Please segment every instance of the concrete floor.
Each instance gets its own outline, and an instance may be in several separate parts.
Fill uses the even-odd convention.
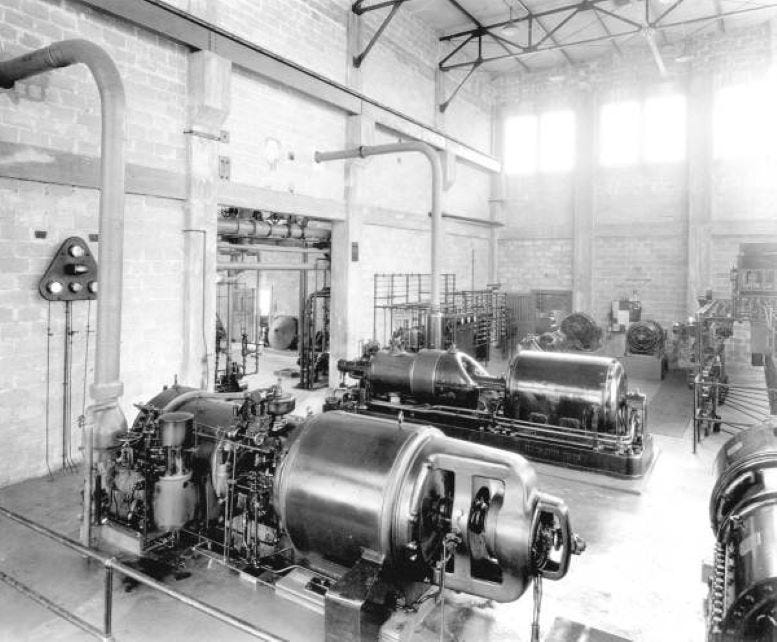
[[[642,484],[625,484],[602,476],[537,466],[540,490],[562,497],[569,506],[575,530],[588,542],[586,553],[573,559],[570,572],[561,582],[545,582],[541,621],[545,642],[564,640],[615,640],[596,634],[596,630],[633,640],[678,642],[704,639],[702,562],[710,558],[714,540],[708,524],[707,503],[712,484],[712,461],[727,435],[714,435],[704,440],[693,456],[688,425],[680,438],[655,436],[661,453],[648,479]],[[98,625],[102,616],[102,571],[76,555],[0,518],[0,568]],[[253,586],[202,556],[187,563],[191,576],[181,580],[167,579],[178,590],[210,602],[290,640],[322,640],[321,617],[276,597],[266,588]],[[117,640],[238,640],[243,636],[143,586],[126,593],[117,578],[113,624]],[[80,503],[78,475],[58,473],[53,479],[39,479],[0,489],[0,504],[65,534],[77,537]],[[493,605],[455,596],[446,609],[446,640],[528,640],[532,606],[530,593],[513,604]],[[0,583],[0,640],[78,640],[85,635],[5,585]],[[272,373],[291,356],[267,353],[260,364],[262,373],[251,378],[251,386],[269,385],[277,379]],[[292,380],[284,380],[284,386],[298,397],[297,414],[318,410],[325,391],[308,392],[292,389]],[[439,639],[439,610],[428,615],[414,640]],[[651,397],[658,387],[658,382],[631,380]],[[571,634],[565,620],[579,623],[593,630]]]

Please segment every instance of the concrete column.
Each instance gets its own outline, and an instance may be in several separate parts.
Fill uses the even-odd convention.
[[[216,304],[217,213],[218,153],[218,136],[229,111],[231,62],[208,51],[197,51],[189,56],[187,151],[187,200],[185,206],[183,307],[183,341],[181,383],[205,389],[212,389],[213,380]]]
[[[688,267],[686,300],[689,314],[698,307],[696,298],[712,287],[711,260],[711,228],[712,152],[713,89],[711,76],[693,76],[689,85],[687,111],[689,115],[687,137],[687,208],[688,232]],[[715,293],[719,296],[725,293]]]
[[[573,221],[573,309],[593,314],[593,258],[594,232],[594,183],[596,162],[596,142],[598,122],[595,100],[591,92],[586,92],[579,97],[576,112],[577,121],[576,134],[576,161],[574,177]]]
[[[505,208],[504,204],[505,192],[505,176],[504,169],[498,173],[492,173],[490,182],[489,216],[492,223],[505,223]],[[503,161],[504,157],[503,134],[504,115],[501,109],[495,105],[492,109],[491,122],[491,151],[493,155]],[[499,283],[498,256],[499,227],[492,226],[489,231],[489,250],[488,283]]]
[[[359,326],[354,310],[358,310],[363,298],[372,294],[363,290],[360,274],[360,246],[361,232],[367,208],[361,195],[364,183],[362,176],[369,161],[364,158],[344,161],[344,199],[346,206],[346,220],[333,222],[331,241],[330,359],[330,382],[335,383],[337,375],[336,363],[339,359],[359,357],[359,341],[368,337]],[[347,65],[347,83],[357,90],[361,89],[361,71],[352,65],[352,58],[361,51],[363,37],[360,19],[349,11]],[[373,144],[375,123],[367,115],[348,116],[344,148]]]
[[[364,159],[345,160],[345,187],[346,219],[333,223],[331,242],[331,298],[330,321],[330,372],[333,378],[337,372],[336,365],[338,359],[359,357],[359,341],[369,338],[366,328],[360,327],[355,311],[362,307],[364,298],[371,296],[372,291],[365,291],[361,280],[359,246],[363,224],[369,209],[361,195],[364,185],[363,175],[370,160]],[[345,148],[374,144],[374,122],[364,116],[349,116]]]

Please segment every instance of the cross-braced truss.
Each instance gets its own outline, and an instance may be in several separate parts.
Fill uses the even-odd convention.
[[[540,11],[534,10],[526,0],[515,0],[513,5],[521,14],[506,20],[486,24],[479,19],[458,0],[446,0],[473,26],[440,36],[440,42],[450,43],[452,49],[437,63],[440,71],[467,70],[449,97],[439,105],[443,112],[469,79],[484,63],[512,59],[525,70],[530,70],[526,58],[541,52],[557,51],[568,64],[575,64],[571,48],[608,42],[617,54],[621,53],[619,42],[635,36],[644,37],[661,73],[665,74],[665,66],[656,39],[659,34],[666,35],[667,30],[715,22],[720,33],[726,30],[726,18],[757,11],[777,8],[777,4],[759,4],[755,2],[741,2],[735,8],[724,10],[722,0],[711,0],[709,14],[697,14],[674,21],[675,11],[688,0],[675,0],[666,6],[656,6],[652,0],[623,3],[616,0],[583,0]],[[357,16],[374,10],[387,9],[386,15],[363,51],[354,58],[354,65],[359,67],[402,5],[413,0],[377,0],[368,5],[368,0],[355,0],[351,9]],[[590,33],[593,25],[599,26],[596,34],[581,36],[582,32]],[[637,4],[642,4],[639,17],[634,13]]]

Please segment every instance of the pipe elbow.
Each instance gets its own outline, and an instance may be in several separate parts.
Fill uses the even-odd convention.
[[[52,62],[52,67],[65,67],[74,64],[85,64],[90,70],[102,95],[111,97],[115,102],[119,102],[123,105],[125,101],[124,86],[118,69],[114,61],[103,47],[84,39],[70,39],[54,43],[47,48]]]

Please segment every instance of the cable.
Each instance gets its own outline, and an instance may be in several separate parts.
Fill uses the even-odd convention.
[[[54,477],[49,464],[49,427],[50,389],[50,342],[52,334],[51,329],[51,301],[48,301],[47,320],[47,330],[46,355],[47,359],[46,376],[46,387],[45,410],[46,414],[45,423],[45,462],[49,477]]]
[[[85,405],[88,371],[89,346],[91,329],[90,330],[91,310],[91,299],[88,299],[86,331],[84,365],[84,374],[82,396],[82,411],[81,416],[85,418]]]

